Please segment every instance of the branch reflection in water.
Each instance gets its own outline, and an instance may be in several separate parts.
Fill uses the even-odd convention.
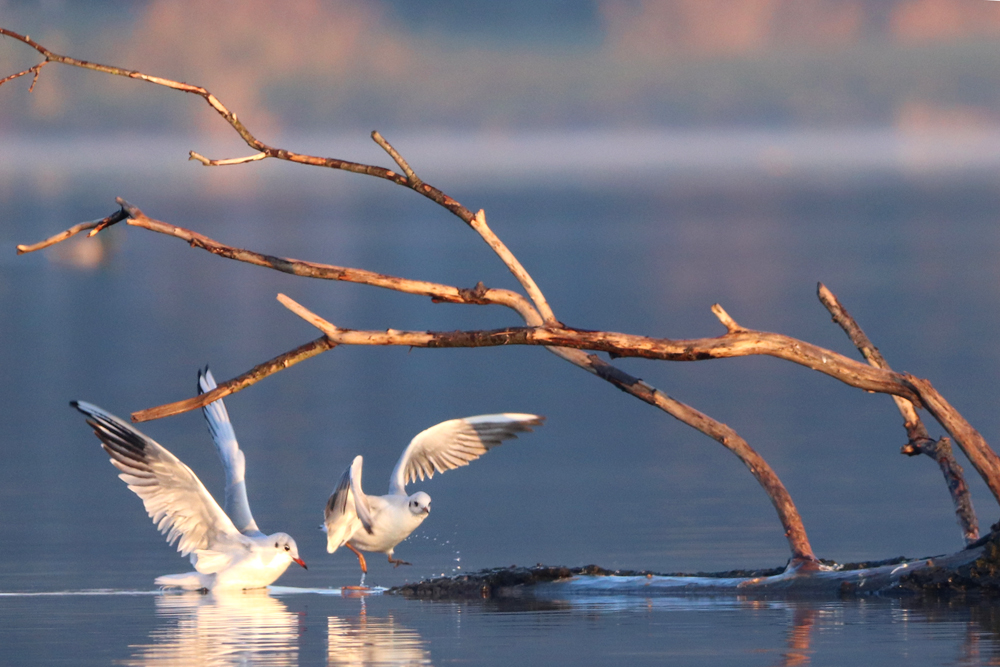
[[[782,667],[796,667],[809,664],[811,660],[811,642],[812,632],[818,612],[816,608],[804,606],[795,608],[791,624],[787,634],[787,649],[778,665]]]
[[[136,651],[131,659],[122,664],[139,666],[194,665],[222,665],[251,664],[281,667],[298,665],[300,622],[298,614],[289,612],[284,603],[270,596],[265,589],[248,591],[217,591],[209,594],[193,593],[163,595],[156,598],[156,615],[176,622],[163,624],[151,632],[152,644],[132,646]]]
[[[398,623],[391,614],[384,617],[368,616],[363,596],[358,618],[347,618],[330,615],[327,620],[328,634],[328,665],[431,665],[431,655],[425,640],[414,630]]]

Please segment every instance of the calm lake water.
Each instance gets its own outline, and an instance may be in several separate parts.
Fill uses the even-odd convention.
[[[258,593],[229,598],[212,595],[116,595],[0,598],[6,660],[11,664],[236,665],[328,665],[545,664],[835,665],[996,664],[998,615],[996,606],[866,600],[839,602],[754,602],[730,599],[598,599],[514,605],[412,602],[386,596],[355,599],[310,594],[286,595]]]
[[[119,137],[67,144],[21,141],[0,166],[0,394],[6,407],[0,422],[0,641],[11,664],[348,664],[534,663],[845,664],[977,664],[997,657],[998,608],[989,603],[933,603],[908,600],[764,601],[729,599],[576,598],[526,604],[414,602],[392,597],[346,598],[331,593],[358,580],[357,560],[347,551],[328,556],[319,526],[325,499],[354,455],[365,455],[365,488],[380,493],[398,456],[413,434],[443,419],[499,411],[543,413],[548,423],[469,466],[415,486],[433,496],[432,516],[395,554],[414,565],[397,569],[373,556],[368,583],[381,586],[488,567],[539,563],[677,572],[779,566],[788,550],[771,505],[741,464],[713,441],[539,349],[425,350],[343,347],[302,363],[226,400],[247,460],[249,497],[260,527],[293,535],[310,570],[289,570],[279,584],[308,591],[220,597],[154,594],[153,577],[189,568],[156,532],[69,400],[85,399],[120,415],[193,395],[199,365],[225,380],[319,335],[274,300],[282,291],[341,327],[368,329],[496,328],[520,323],[503,309],[441,305],[368,287],[299,279],[217,258],[167,237],[125,227],[106,234],[99,265],[85,266],[90,251],[53,250],[16,258],[13,247],[114,212],[114,197],[122,196],[152,216],[249,249],[449,284],[517,287],[479,238],[454,218],[406,190],[356,176],[274,163],[211,171],[183,161],[198,139]],[[709,307],[718,301],[743,326],[784,333],[855,356],[814,295],[818,280],[834,290],[895,368],[928,378],[991,443],[999,442],[1000,184],[976,142],[911,144],[888,132],[841,136],[734,135],[721,144],[696,136],[654,136],[665,157],[645,155],[630,165],[627,137],[599,137],[586,147],[605,167],[566,150],[573,137],[395,141],[422,176],[472,209],[485,208],[491,225],[532,273],[562,321],[572,326],[681,338],[723,334]],[[817,555],[842,562],[953,552],[963,544],[941,476],[931,460],[899,456],[905,436],[893,402],[772,358],[678,364],[618,360],[622,368],[734,428],[775,467],[798,505]],[[190,413],[139,427],[181,458],[221,498],[222,472],[200,414]],[[292,138],[289,148],[384,163],[376,148],[361,142]],[[996,504],[979,479],[969,476],[983,528],[996,521]],[[522,155],[532,178],[518,177],[510,155]],[[723,150],[716,164],[683,158]],[[816,154],[840,155],[832,169]],[[218,154],[243,154],[231,144]]]

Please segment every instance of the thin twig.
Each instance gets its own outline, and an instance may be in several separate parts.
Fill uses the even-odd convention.
[[[710,309],[727,329],[729,333],[740,333],[748,331],[739,325],[723,308],[720,304],[717,303],[712,305]]]
[[[62,232],[37,243],[29,245],[17,245],[16,250],[18,255],[32,252],[49,247],[66,240],[79,233],[86,230],[92,230],[87,236],[92,236],[102,230],[127,218],[128,214],[122,208],[118,211],[100,220],[77,224]]]
[[[28,93],[33,92],[34,87],[38,80],[41,69],[49,62],[44,60],[43,62],[33,66],[23,71],[8,76],[0,80],[0,85],[30,73],[34,73],[33,79],[31,85],[29,86]]]
[[[0,27],[0,34],[22,42],[33,48],[45,57],[45,62],[53,62],[143,81],[202,97],[239,135],[246,144],[266,157],[319,167],[335,169],[377,177],[410,188],[445,208],[468,224],[473,218],[472,212],[436,188],[426,183],[414,188],[405,175],[396,173],[383,167],[358,163],[332,158],[301,154],[268,145],[256,138],[234,113],[205,88],[165,78],[147,75],[137,71],[80,60],[54,53],[28,37]],[[233,158],[213,160],[192,152],[188,155],[206,166],[221,166],[245,163],[248,158]]]
[[[977,430],[935,390],[928,380],[904,374],[905,380],[918,392],[921,402],[956,442],[982,477],[996,499],[1000,502],[1000,459]]]
[[[978,523],[973,507],[969,489],[964,477],[964,472],[954,456],[950,443],[946,437],[934,442],[912,403],[908,400],[899,396],[892,396],[894,401],[903,418],[908,437],[908,444],[903,447],[902,453],[909,455],[925,454],[933,459],[941,470],[953,501],[958,521],[966,543],[975,542],[979,537]],[[864,357],[872,366],[889,370],[890,366],[856,321],[827,287],[819,282],[817,291],[819,299],[831,314],[833,321],[841,327]]]
[[[267,153],[260,152],[250,156],[218,160],[212,160],[205,157],[194,151],[189,151],[189,160],[197,161],[206,166],[223,166],[247,163],[264,159],[268,157]]]
[[[558,324],[553,312],[542,292],[533,279],[503,242],[495,235],[486,223],[485,211],[480,209],[469,224],[484,240],[504,263],[526,291],[546,324]]]
[[[336,343],[332,342],[328,337],[323,336],[310,342],[256,366],[249,371],[228,381],[218,384],[217,388],[192,398],[132,413],[131,418],[133,422],[142,422],[178,414],[203,407],[214,401],[228,396],[254,384],[264,378],[304,360],[336,347]]]
[[[474,289],[465,289],[424,281],[411,280],[365,270],[268,255],[226,245],[196,232],[148,217],[137,207],[130,204],[122,198],[117,198],[118,203],[129,215],[128,224],[182,239],[193,247],[200,248],[219,256],[303,277],[342,281],[369,285],[406,293],[431,297],[434,302],[442,302],[481,305],[501,305],[515,310],[524,318],[537,317],[533,307],[522,295],[503,289],[485,288],[480,284]]]
[[[896,373],[870,367],[833,352],[790,337],[740,328],[739,332],[716,338],[681,340],[661,339],[611,332],[598,332],[558,327],[505,329],[488,332],[489,336],[477,338],[479,345],[530,344],[604,351],[615,355],[677,361],[688,361],[764,354],[785,359],[825,373],[858,388],[903,396],[911,400],[919,400],[915,393]],[[150,218],[122,198],[118,204],[130,215],[129,224],[172,236],[217,255],[300,276],[360,283],[430,297],[437,302],[504,305],[513,309],[534,327],[538,322],[538,315],[524,297],[510,291],[484,288],[481,284],[472,289],[460,289],[452,286],[400,278],[363,270],[271,256],[225,245],[198,233]],[[72,229],[53,238],[65,238]],[[87,228],[97,223],[84,223]]]
[[[386,151],[403,171],[408,179],[410,187],[414,189],[418,189],[423,185],[423,181],[418,177],[408,163],[396,150],[388,141],[384,139],[380,133],[376,130],[371,133],[373,140]]]

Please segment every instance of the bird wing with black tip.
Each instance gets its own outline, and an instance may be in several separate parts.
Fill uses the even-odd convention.
[[[71,405],[85,415],[115,467],[121,471],[119,476],[142,500],[148,514],[170,544],[179,540],[177,548],[183,556],[199,550],[211,549],[218,544],[238,540],[242,537],[232,522],[191,469],[160,445],[117,417],[92,404],[74,400]]]
[[[538,415],[517,413],[502,413],[448,420],[426,429],[414,437],[401,456],[391,476],[389,494],[405,494],[405,485],[411,482],[433,477],[435,472],[441,472],[465,466],[505,440],[516,438],[518,432],[530,432],[532,428],[543,424],[544,417]]]

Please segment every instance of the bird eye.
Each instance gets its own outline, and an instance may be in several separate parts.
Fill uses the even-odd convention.
[[[290,551],[290,547],[289,545],[285,545],[284,549],[287,551]]]

